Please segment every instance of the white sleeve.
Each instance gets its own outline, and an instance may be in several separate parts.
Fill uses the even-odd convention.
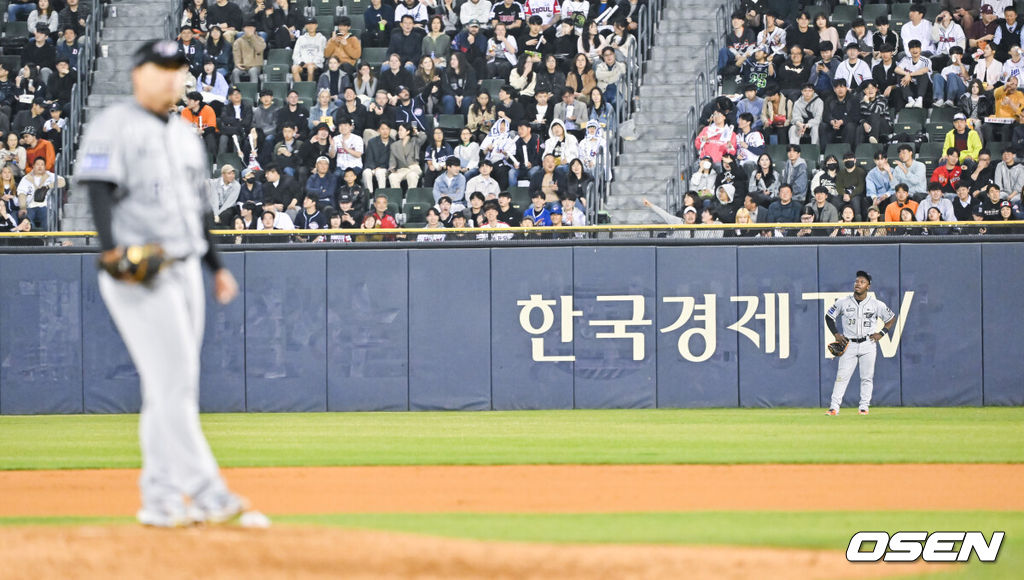
[[[78,159],[75,165],[75,182],[98,181],[111,183],[118,187],[124,185],[126,180],[124,157],[125,140],[119,136],[118,131],[114,128],[125,120],[119,120],[116,124],[110,115],[101,115],[88,125],[79,148]]]
[[[879,307],[877,311],[877,316],[882,319],[885,324],[892,320],[895,315],[893,312],[884,302],[878,301]]]

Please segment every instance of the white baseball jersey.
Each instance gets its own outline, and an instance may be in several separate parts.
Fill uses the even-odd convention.
[[[863,300],[859,302],[851,294],[836,301],[828,311],[827,316],[835,321],[841,319],[843,335],[850,339],[864,339],[876,332],[877,320],[887,323],[896,315],[884,303],[870,294]]]
[[[541,17],[543,21],[542,24],[547,24],[552,23],[557,20],[561,13],[560,5],[558,0],[528,0],[524,3],[525,13],[527,19],[531,16],[536,15]]]

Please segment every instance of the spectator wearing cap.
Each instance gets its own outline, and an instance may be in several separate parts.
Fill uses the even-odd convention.
[[[386,179],[390,160],[390,148],[393,143],[391,125],[385,121],[381,121],[378,126],[378,134],[367,141],[363,158],[363,170],[362,177],[363,183],[367,190],[372,192],[378,187],[387,187]]]
[[[253,109],[252,104],[245,101],[237,88],[231,88],[228,93],[227,101],[221,110],[218,120],[220,135],[218,152],[234,151],[236,147],[234,142],[237,137],[239,152],[243,159],[248,158],[252,148],[249,143],[249,134],[253,127]]]
[[[474,20],[466,23],[464,29],[453,37],[452,46],[453,53],[460,53],[464,55],[468,64],[475,70],[478,78],[486,78],[487,37],[481,29],[479,21]]]
[[[317,193],[307,192],[303,195],[302,208],[296,215],[294,222],[295,229],[302,229],[313,230],[326,229],[328,222],[327,217],[321,209]],[[307,238],[302,241],[309,241]]]
[[[41,135],[46,140],[52,143],[55,149],[55,153],[60,153],[62,149],[62,135],[66,127],[67,120],[61,116],[62,110],[58,104],[54,103],[48,109],[49,118],[44,122]]]
[[[901,143],[898,148],[898,153],[893,172],[893,184],[906,184],[913,199],[922,199],[927,191],[927,178],[924,164],[916,160],[912,144]]]
[[[338,192],[339,200],[343,196],[347,196],[351,199],[354,206],[360,210],[366,208],[371,197],[359,182],[358,172],[354,169],[350,168],[343,173]]]
[[[1003,12],[1004,17],[997,25],[991,44],[995,46],[996,50],[996,56],[999,60],[1004,61],[1009,57],[1009,52],[1011,47],[1021,45],[1021,24],[1017,19],[1017,11],[1014,5],[1011,3],[1004,7]]]
[[[181,119],[192,125],[197,134],[204,142],[210,163],[215,159],[218,145],[218,133],[216,116],[212,107],[204,103],[202,95],[198,92],[193,91],[186,95],[186,106],[181,112]]]
[[[55,46],[49,37],[50,29],[46,24],[39,23],[34,31],[34,37],[27,40],[21,54],[21,65],[32,65],[39,68],[41,81],[45,86],[55,67],[56,57]]]
[[[718,55],[718,71],[721,76],[726,77],[738,74],[746,60],[752,56],[752,52],[757,43],[755,32],[747,27],[742,13],[736,12],[731,17],[732,29],[726,36],[725,41]]]
[[[968,40],[968,45],[972,51],[978,48],[981,43],[988,43],[992,41],[999,24],[998,16],[991,5],[985,1],[979,11],[980,19],[973,22],[970,28],[966,29]]]
[[[943,192],[951,196],[955,193],[963,172],[963,168],[959,162],[959,156],[955,148],[947,148],[943,164],[936,168],[933,172],[930,179],[930,183],[938,183],[941,187]]]
[[[300,103],[298,93],[294,90],[290,90],[287,95],[284,105],[276,113],[277,131],[280,132],[285,125],[297,128],[299,138],[305,138],[309,131],[309,110],[306,105]]]
[[[246,168],[241,171],[242,178],[240,184],[238,203],[245,204],[250,203],[261,206],[264,198],[262,184],[257,178],[255,169],[250,168]]]
[[[243,14],[241,9],[238,4],[224,0],[218,0],[207,5],[207,13],[206,20],[207,24],[210,29],[219,28],[223,34],[227,42],[232,42],[238,33],[243,27]]]
[[[860,119],[860,105],[851,95],[846,80],[836,78],[833,83],[833,93],[826,101],[824,109],[822,122],[819,128],[820,133],[819,142],[826,145],[835,142],[851,144],[855,143],[857,130]]]
[[[397,125],[404,124],[408,124],[414,128],[417,132],[425,132],[426,128],[426,124],[425,119],[429,117],[426,105],[423,100],[422,95],[418,94],[413,95],[409,87],[401,86],[398,90],[398,98],[393,108],[394,116],[393,122]]]
[[[872,206],[876,206],[883,211],[890,201],[890,196],[894,195],[894,190],[892,170],[888,162],[886,154],[884,150],[875,151],[874,158],[874,162],[875,166],[867,173],[866,180],[866,195]]]
[[[457,157],[451,156],[445,161],[445,171],[435,179],[432,188],[433,196],[436,204],[442,196],[446,196],[450,198],[452,202],[452,207],[455,212],[465,207],[466,202],[467,184],[465,176],[461,174],[460,169],[461,162]]]
[[[220,169],[220,177],[208,180],[207,185],[208,202],[213,213],[215,224],[219,227],[228,227],[233,224],[233,220],[238,211],[237,204],[240,192],[240,185],[237,179],[237,171],[235,167],[229,164],[223,164]]]
[[[744,84],[751,84],[755,86],[759,93],[763,93],[764,89],[768,86],[768,82],[772,69],[772,63],[769,59],[769,53],[767,47],[759,44],[754,49],[753,58],[746,60],[740,72],[738,81]]]
[[[953,46],[949,52],[949,64],[932,75],[933,91],[933,107],[954,106],[962,95],[968,90],[966,85],[970,80],[970,72],[963,60],[963,49],[959,46]],[[1019,57],[1019,48],[1017,52]]]
[[[72,75],[70,62],[64,57],[59,57],[56,62],[56,74],[50,76],[47,86],[47,95],[51,101],[55,101],[62,106],[67,106],[70,104],[72,91],[77,79],[77,75]]]
[[[264,163],[271,158],[272,151],[272,145],[276,139],[277,125],[277,116],[281,106],[275,102],[272,90],[262,89],[259,93],[259,102],[253,111],[252,125],[257,131],[260,138],[259,145],[260,162]]]
[[[930,209],[935,208],[939,210],[942,221],[956,221],[952,203],[944,197],[942,184],[935,182],[931,182],[928,187],[929,195],[919,203],[915,215],[916,221],[926,221],[928,218],[928,213]]]
[[[314,164],[314,169],[305,182],[304,192],[315,196],[320,207],[334,206],[336,202],[336,195],[339,187],[338,185],[339,181],[338,176],[330,171],[330,159],[325,156],[318,157]]]
[[[399,19],[396,9],[396,20],[400,23],[398,29],[392,33],[387,52],[391,55],[397,55],[404,69],[411,74],[416,71],[416,64],[421,57],[423,33],[415,28],[414,18],[407,13]]]
[[[1021,192],[1024,187],[1024,165],[1017,163],[1015,154],[1016,148],[1011,146],[1004,150],[1002,156],[1002,160],[995,169],[994,182],[1000,189],[1002,199],[1007,199],[1011,201],[1020,199]]]
[[[338,214],[340,218],[340,227],[347,229],[359,228],[363,220],[364,209],[368,203],[363,198],[355,196],[351,193],[346,191],[340,191],[338,197]]]
[[[966,165],[969,170],[973,170],[982,147],[982,141],[978,132],[968,126],[966,116],[962,113],[956,113],[953,118],[953,128],[946,134],[943,145],[944,150],[954,149],[958,154],[960,163]]]
[[[891,131],[891,118],[887,99],[879,95],[878,87],[874,80],[868,80],[863,86],[863,96],[860,103],[859,122],[856,133],[855,146],[866,142],[874,144],[887,142]]]
[[[922,42],[914,38],[908,42],[904,39],[908,47],[908,54],[898,63],[896,72],[901,78],[898,84],[903,98],[905,98],[907,108],[923,108],[923,97],[927,95],[930,82],[930,75],[932,70],[930,60],[922,54]]]
[[[903,106],[900,94],[899,84],[901,77],[897,72],[897,63],[893,57],[894,45],[886,43],[881,45],[876,52],[878,59],[872,69],[872,78],[878,87],[880,96],[886,99],[890,110],[897,110]]]
[[[193,30],[190,26],[185,25],[180,28],[178,40],[179,52],[185,56],[189,63],[189,71],[192,76],[198,76],[202,69],[202,64],[205,59],[205,48],[201,42],[195,39]]]
[[[301,35],[296,41],[292,51],[292,74],[294,82],[308,81],[315,82],[319,79],[319,72],[324,66],[324,57],[327,41],[325,37],[317,31],[317,22],[315,18],[308,18],[305,24],[305,34]]]
[[[355,65],[362,56],[362,43],[352,35],[352,20],[347,16],[339,16],[334,19],[334,31],[324,50],[324,55],[327,59],[333,56],[337,58],[342,70],[350,75],[355,73]]]
[[[851,91],[858,92],[864,84],[872,78],[870,66],[867,62],[861,59],[859,47],[857,43],[849,43],[845,49],[847,59],[840,63],[836,70],[833,81],[844,80]]]
[[[934,45],[932,39],[932,24],[925,17],[925,9],[923,5],[919,4],[913,4],[909,11],[909,20],[901,27],[900,34],[903,44],[903,49],[905,53],[910,53],[910,42],[916,39],[919,43],[919,47],[923,56],[930,57],[934,50]]]
[[[232,55],[234,67],[231,74],[232,84],[236,85],[241,82],[243,77],[252,82],[258,82],[264,60],[264,56],[267,46],[266,41],[256,33],[256,21],[252,16],[243,21],[242,36],[237,36],[232,45]]]
[[[846,152],[843,159],[843,166],[836,179],[835,185],[838,193],[836,200],[840,206],[849,205],[854,209],[856,220],[861,221],[864,215],[866,183],[866,172],[857,162],[856,157],[853,152]]]

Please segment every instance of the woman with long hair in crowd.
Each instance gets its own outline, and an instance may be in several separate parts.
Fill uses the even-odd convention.
[[[489,134],[494,122],[496,118],[496,112],[495,107],[491,100],[490,94],[486,91],[480,91],[477,95],[475,100],[469,109],[467,121],[467,127],[472,131],[473,135],[476,140],[481,140]]]
[[[755,201],[760,205],[766,207],[773,201],[778,198],[779,188],[781,184],[778,172],[775,170],[773,161],[770,156],[766,154],[762,154],[758,158],[756,167],[752,172],[748,181],[748,193],[753,196]]]
[[[232,44],[225,39],[223,32],[219,27],[213,27],[209,32],[205,47],[206,56],[213,59],[217,71],[226,78],[234,65]]]
[[[420,62],[413,76],[413,81],[412,94],[419,94],[426,106],[426,113],[431,116],[438,110],[438,106],[441,96],[441,78],[439,72],[435,65],[435,61],[428,55],[421,56]]]
[[[536,58],[523,56],[519,60],[515,68],[512,69],[509,76],[509,83],[519,94],[519,100],[525,107],[534,104],[536,101],[534,97],[536,89],[537,76],[534,70],[535,63],[538,62]]]
[[[439,127],[435,127],[432,133],[432,137],[428,142],[427,146],[424,152],[424,187],[428,187],[432,186],[436,178],[446,171],[446,165],[447,159],[453,155],[453,150],[451,146],[445,142],[443,130]]]
[[[359,67],[353,81],[353,85],[360,102],[365,106],[374,100],[378,85],[378,79],[374,74],[370,65],[364,62]]]
[[[848,237],[856,235],[857,229],[853,227],[855,216],[854,208],[849,204],[845,204],[840,211],[840,223],[843,224],[831,232],[830,237]]]
[[[576,93],[576,99],[588,105],[590,102],[590,92],[597,84],[591,61],[583,54],[577,54],[574,58],[568,74],[566,77],[566,86],[572,88]]]

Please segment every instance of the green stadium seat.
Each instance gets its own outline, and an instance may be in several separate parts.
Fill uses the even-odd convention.
[[[727,77],[723,76],[722,81],[722,86],[721,93],[724,95],[730,95],[739,93],[738,85],[734,76],[729,76]]]
[[[809,170],[816,170],[820,163],[821,150],[819,145],[813,144],[801,144],[801,157],[806,161]]]
[[[15,20],[6,22],[3,27],[3,35],[7,38],[22,38],[27,39],[29,35],[28,32],[28,26],[26,21],[19,21]]]
[[[289,82],[264,82],[262,85],[262,89],[270,90],[273,93],[275,101],[283,102],[289,91]]]
[[[775,165],[778,166],[786,162],[786,151],[789,144],[770,144],[765,147],[765,152],[772,160]]]
[[[334,15],[318,15],[316,18],[318,25],[318,32],[322,34],[329,39],[331,36],[334,29]]]
[[[292,61],[292,53],[291,49],[283,48],[285,49],[271,49],[267,52],[266,59],[266,64],[284,64],[290,66]]]
[[[438,115],[438,126],[443,130],[446,141],[458,141],[461,131],[465,126],[465,118],[460,114],[454,114],[450,115],[444,114]]]
[[[863,17],[872,33],[876,28],[874,24],[879,16],[889,14],[889,6],[886,4],[869,4],[863,6]]]
[[[830,155],[834,155],[841,163],[844,155],[852,150],[851,144],[845,143],[833,143],[826,145],[824,152],[824,157],[826,158]]]
[[[939,158],[944,157],[943,144],[940,140],[939,142],[927,142],[922,144],[918,154],[918,159],[927,165],[926,161],[930,160],[936,163]]]
[[[280,63],[269,63],[264,66],[263,73],[263,83],[287,83],[290,81],[291,73],[291,69],[290,64]]]
[[[383,195],[387,197],[389,202],[389,205],[394,204],[396,207],[401,205],[403,198],[403,192],[401,188],[378,188],[370,198],[369,200],[369,206],[372,207],[373,199],[378,196]]]
[[[294,82],[291,88],[297,92],[301,103],[308,107],[312,107],[316,102],[317,82],[304,81],[302,82]]]
[[[234,85],[241,92],[243,99],[254,105],[258,100],[258,82],[241,82]]]
[[[363,47],[361,61],[370,65],[372,70],[378,70],[388,57],[387,48],[385,47]]]
[[[933,108],[930,114],[929,121],[934,122],[939,122],[952,123],[953,117],[956,113],[957,109],[953,107],[943,107],[941,108]]]
[[[930,122],[926,124],[926,129],[928,133],[930,142],[935,142],[942,143],[944,140],[946,135],[953,127],[951,122]]]
[[[845,5],[842,4],[834,6],[830,17],[830,21],[834,26],[838,26],[839,23],[844,23],[848,24],[859,17],[858,8],[852,5]],[[840,35],[840,39],[842,39],[842,35]]]
[[[531,204],[529,189],[522,187],[510,187],[508,191],[509,191],[511,198],[511,206],[518,210],[522,211],[528,208]]]
[[[311,5],[315,10],[317,17],[329,17],[333,18],[339,11],[340,6],[338,0],[312,0]]]
[[[502,86],[508,82],[503,79],[485,79],[479,82],[479,90],[488,92],[490,94],[492,101],[497,101],[498,96],[498,92]]]
[[[357,19],[362,20],[361,16],[366,10],[366,9],[370,4],[370,0],[344,0],[344,4],[345,12],[354,20],[356,20],[355,16],[360,17]]]
[[[226,164],[229,164],[236,169],[236,180],[241,178],[240,172],[245,166],[239,156],[236,153],[227,152],[217,155],[216,169],[213,172],[213,177],[218,177],[220,174],[220,168]]]
[[[895,133],[907,133],[912,134],[920,132],[924,125],[926,111],[923,109],[904,109],[898,114],[894,128]]]
[[[433,189],[429,187],[418,187],[416,188],[410,188],[406,193],[406,203],[414,203],[434,205]]]
[[[858,165],[868,170],[873,167],[874,154],[880,150],[884,150],[885,145],[877,144],[865,143],[857,146],[855,150],[855,154],[857,159]]]

